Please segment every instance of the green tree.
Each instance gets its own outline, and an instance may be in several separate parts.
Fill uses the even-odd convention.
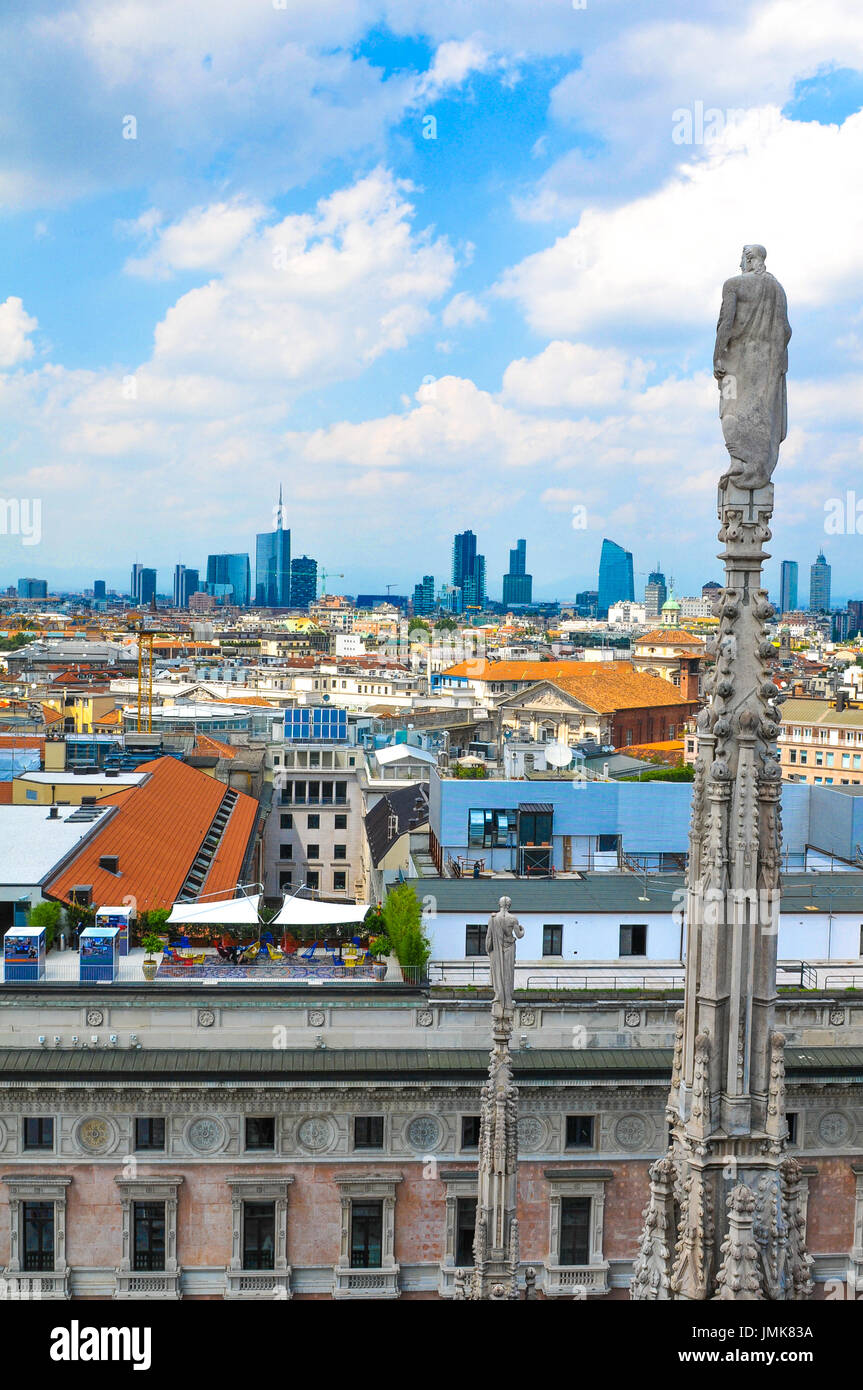
[[[416,630],[421,630],[431,634],[431,630],[428,624],[422,619],[418,617],[415,617],[410,619],[408,627],[408,634]]]
[[[382,914],[386,933],[392,945],[400,965],[406,968],[415,968],[422,971],[426,965],[431,953],[431,947],[422,925],[422,908],[415,891],[410,884],[402,883],[391,889],[384,905]]]
[[[28,922],[30,926],[42,927],[46,928],[46,941],[47,949],[51,948],[61,920],[62,908],[60,902],[42,901],[33,906],[28,915]]]
[[[450,631],[455,630],[458,625],[455,620],[449,617],[440,617],[435,624],[435,628],[439,630]]]

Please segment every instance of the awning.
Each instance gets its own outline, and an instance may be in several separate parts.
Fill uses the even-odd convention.
[[[520,803],[517,810],[521,813],[538,814],[553,814],[554,809],[552,803]]]
[[[285,900],[282,907],[273,921],[273,925],[317,928],[332,925],[363,922],[370,905],[364,902],[339,904],[322,902],[289,895]]]
[[[183,925],[204,924],[258,925],[259,921],[258,908],[260,901],[260,895],[213,901],[182,903],[175,903],[167,920],[169,924]]]

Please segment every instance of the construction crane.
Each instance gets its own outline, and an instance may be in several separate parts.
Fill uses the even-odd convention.
[[[328,578],[336,577],[337,578],[345,578],[344,574],[322,569],[319,574],[321,585],[321,591],[320,598],[326,596],[326,587]]]
[[[137,732],[152,733],[153,675],[153,643],[156,633],[152,630],[145,629],[142,622],[137,629],[138,672],[137,685]],[[146,699],[146,723],[144,728],[144,709]]]

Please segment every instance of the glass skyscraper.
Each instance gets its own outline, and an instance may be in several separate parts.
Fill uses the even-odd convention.
[[[598,618],[606,618],[611,605],[620,601],[634,601],[633,555],[609,539],[603,539],[599,569],[597,611]]]
[[[532,576],[526,572],[526,539],[519,539],[515,548],[510,549],[509,571],[503,578],[503,590],[502,599],[504,606],[529,605],[532,600]]]
[[[209,555],[207,565],[207,581],[208,591],[213,593],[222,600],[241,607],[249,605],[251,580],[249,556],[245,552]]]
[[[781,565],[780,586],[780,614],[796,611],[798,603],[798,563],[791,561],[783,561]]]
[[[660,618],[662,608],[668,597],[666,582],[664,573],[657,570],[649,574],[647,584],[645,588],[645,612],[648,619]]]
[[[190,596],[199,590],[199,573],[197,569],[188,568],[181,564],[176,564],[174,573],[173,596],[173,604],[175,608],[183,609],[187,608]]]
[[[292,559],[290,569],[291,575],[290,606],[307,608],[316,600],[317,578],[317,560],[304,556]]]
[[[282,493],[280,488],[275,527],[271,531],[258,534],[256,540],[256,582],[255,601],[258,606],[271,607],[289,607],[291,602],[291,579],[290,530],[283,528],[283,512]]]
[[[486,588],[484,556],[477,554],[476,537],[472,531],[468,530],[455,535],[453,545],[452,568],[452,585],[461,590],[463,608],[481,608],[485,605]]]
[[[434,576],[430,575],[424,575],[422,581],[414,586],[413,609],[415,616],[422,616],[434,613],[435,607]]]
[[[830,606],[831,580],[831,567],[827,562],[822,551],[810,569],[810,594],[809,607],[811,612],[829,612]]]

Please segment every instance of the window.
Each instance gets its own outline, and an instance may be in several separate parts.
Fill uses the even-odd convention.
[[[280,890],[287,888],[292,887],[293,875],[291,871],[281,871],[279,874],[279,886]]]
[[[275,1262],[275,1202],[243,1202],[243,1268],[247,1270],[273,1270]]]
[[[590,1227],[591,1197],[562,1197],[560,1204],[560,1231],[559,1262],[561,1266],[582,1266],[589,1264],[590,1254]]]
[[[629,924],[620,926],[619,956],[646,956],[647,928],[646,924]]]
[[[788,1132],[787,1137],[787,1142],[791,1145],[797,1144],[798,1118],[798,1112],[786,1112],[786,1119]]]
[[[459,1197],[456,1202],[455,1265],[460,1268],[471,1267],[474,1263],[473,1247],[475,1232],[477,1199],[473,1197]]]
[[[26,1272],[50,1271],[54,1270],[54,1202],[24,1202],[22,1206],[23,1268]]]
[[[159,1271],[165,1269],[165,1202],[133,1202],[133,1269],[137,1271]]]
[[[317,751],[311,751],[309,755],[309,767],[320,767],[321,763],[320,758],[320,753]],[[325,686],[326,682],[324,682]]]
[[[486,949],[487,924],[472,925],[468,924],[466,928],[465,957],[479,956],[487,954]]]
[[[333,876],[333,887],[334,891],[346,891],[346,871],[334,871]]]
[[[163,1151],[165,1147],[165,1119],[160,1117],[144,1117],[135,1119],[135,1150]]]
[[[792,748],[789,752],[789,760],[791,764],[796,764],[797,760],[797,751]]]
[[[350,1262],[351,1268],[381,1268],[383,1223],[383,1201],[351,1201],[351,1239]]]
[[[291,813],[280,813],[280,829],[285,830],[289,830],[293,828],[293,817]]]
[[[808,750],[800,750],[799,760],[801,765],[806,765],[808,762]]]
[[[524,845],[549,845],[552,837],[552,825],[553,817],[551,813],[543,812],[519,812],[518,830],[519,844]]]
[[[289,787],[285,799],[290,801],[292,792],[294,804],[304,804],[306,800],[306,782],[304,781],[294,781]]]
[[[291,860],[293,857],[293,852],[291,842],[281,842],[279,849],[279,856],[281,860]]]
[[[543,947],[542,952],[543,956],[562,956],[562,935],[563,929],[562,925],[543,925]]]
[[[336,860],[346,860],[347,856],[347,848],[345,844],[335,844],[333,848],[333,858]]]
[[[461,1129],[461,1148],[465,1150],[478,1148],[479,1141],[480,1121],[480,1115],[462,1116]]]
[[[320,784],[318,780],[312,781],[308,781],[308,804],[318,804],[320,797]]]
[[[319,875],[318,871],[308,871],[306,875],[306,881],[305,886],[312,890],[318,890],[319,886]]]
[[[335,781],[335,799],[337,803],[344,803],[347,799],[347,781]]]
[[[272,1151],[275,1147],[275,1118],[271,1117],[247,1117],[245,1121],[245,1150],[250,1151]]]
[[[489,848],[506,846],[511,840],[517,826],[517,812],[513,810],[475,809],[468,812],[468,842],[470,846]]]
[[[599,853],[617,853],[620,842],[620,836],[611,834],[602,834],[597,837],[597,849]]]
[[[347,830],[347,815],[343,813],[337,813],[334,817],[334,830]]]
[[[307,828],[316,830],[320,828],[320,815],[317,813],[310,813],[307,817]]]
[[[52,1150],[54,1143],[54,1121],[52,1117],[25,1117],[23,1121],[23,1148],[30,1151],[41,1150]]]
[[[822,751],[816,750],[815,758],[816,766],[823,766],[824,755]]]
[[[586,1147],[594,1147],[594,1133],[595,1117],[591,1115],[566,1115],[565,1141],[567,1149]]]
[[[320,859],[320,847],[318,843],[309,843],[306,850],[307,860],[316,860]]]
[[[382,1116],[361,1117],[357,1116],[354,1120],[354,1149],[379,1149],[383,1148],[384,1130],[384,1121]]]

